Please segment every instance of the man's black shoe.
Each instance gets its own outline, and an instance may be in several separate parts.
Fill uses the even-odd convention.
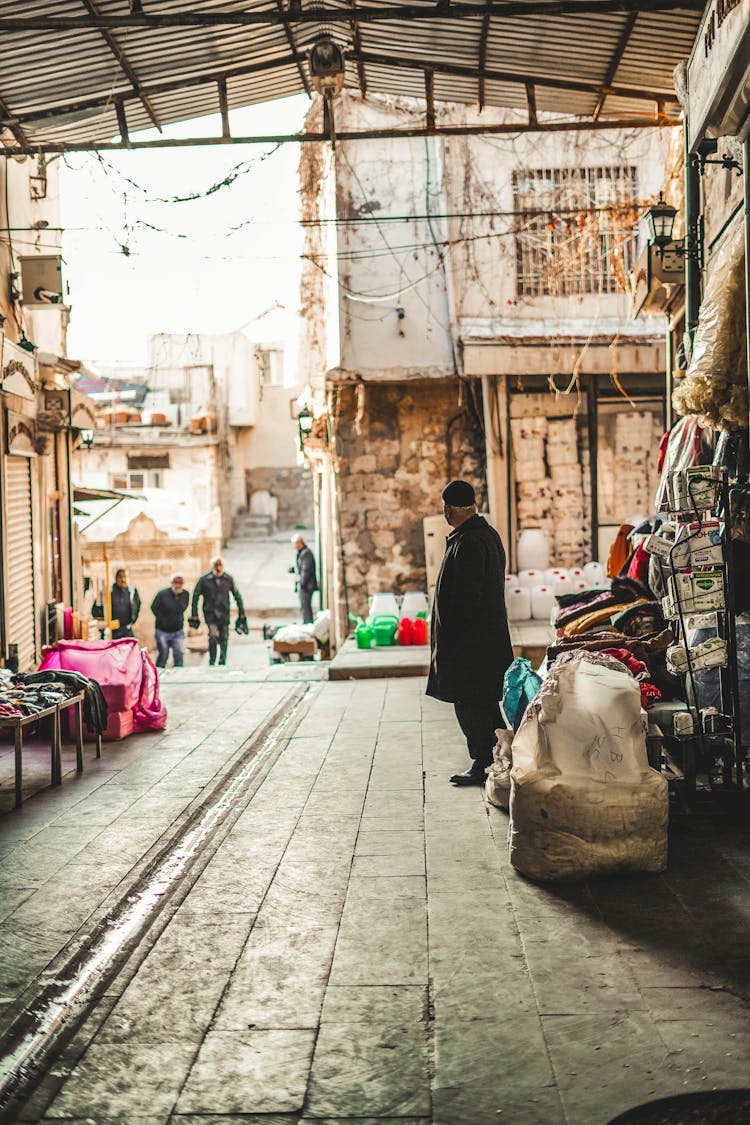
[[[450,778],[450,782],[457,786],[482,785],[486,784],[486,775],[483,768],[471,767],[463,772],[454,774]]]

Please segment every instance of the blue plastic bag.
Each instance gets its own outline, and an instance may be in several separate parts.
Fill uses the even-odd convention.
[[[516,733],[519,727],[527,706],[534,698],[542,685],[542,679],[534,670],[528,659],[524,658],[516,658],[507,670],[504,677],[502,707],[508,722]]]

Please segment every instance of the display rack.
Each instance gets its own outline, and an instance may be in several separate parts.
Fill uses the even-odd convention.
[[[674,735],[683,748],[684,778],[692,788],[697,773],[706,773],[712,787],[742,787],[745,764],[738,750],[744,744],[741,736],[734,601],[735,579],[730,538],[729,480],[726,470],[715,466],[702,466],[670,473],[667,508],[669,520],[675,527],[675,538],[666,555],[667,595],[663,600],[664,615],[671,621],[674,637],[673,653],[685,666],[678,668],[690,707],[679,731],[676,723]],[[718,672],[718,707],[701,705],[697,673],[714,669]],[[705,639],[695,647],[688,642],[696,630],[715,632],[715,638]]]

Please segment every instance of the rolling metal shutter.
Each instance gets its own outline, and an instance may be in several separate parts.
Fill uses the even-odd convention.
[[[31,466],[29,458],[9,456],[5,458],[6,493],[5,497],[6,543],[5,565],[6,569],[6,645],[18,645],[19,670],[27,670],[36,664],[35,602],[32,519]]]

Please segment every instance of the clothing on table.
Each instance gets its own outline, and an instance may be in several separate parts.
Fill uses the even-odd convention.
[[[112,639],[119,639],[123,637],[134,637],[132,626],[137,619],[140,611],[141,601],[137,589],[130,591],[129,587],[121,587],[115,583],[111,589],[111,618],[118,621],[118,627],[112,630]]]
[[[13,683],[30,685],[54,682],[65,686],[72,695],[83,690],[84,694],[83,709],[83,717],[89,730],[100,734],[106,729],[108,720],[108,705],[98,682],[74,671],[46,669],[42,671],[16,674],[12,679]]]

